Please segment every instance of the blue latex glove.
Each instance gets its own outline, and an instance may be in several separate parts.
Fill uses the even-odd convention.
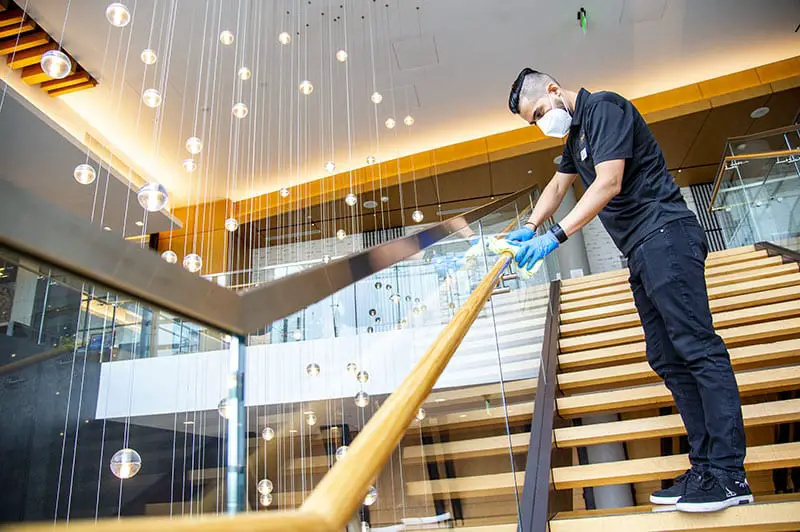
[[[521,228],[511,232],[506,235],[506,240],[517,242],[527,241],[534,238],[535,234],[534,230],[529,226],[526,225]]]
[[[524,242],[520,247],[515,256],[515,259],[520,268],[531,270],[536,263],[558,248],[559,244],[558,240],[554,234],[548,231],[543,235]]]

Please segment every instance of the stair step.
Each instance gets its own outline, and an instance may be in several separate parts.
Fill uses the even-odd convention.
[[[685,429],[679,414],[670,415],[560,428],[554,429],[554,440],[557,447],[568,448],[615,442],[623,442],[653,438],[661,438],[685,435]],[[743,405],[742,410],[745,427],[753,427],[800,421],[800,399],[785,400]]]
[[[562,335],[573,334],[572,331],[578,326],[591,323],[595,326],[585,332],[594,332],[598,330],[604,330],[604,325],[634,325],[640,323],[634,302],[630,302],[606,307],[573,312],[562,313],[560,322],[561,326],[560,331]],[[771,304],[800,298],[800,285],[776,289],[711,300],[709,305],[712,312],[719,312],[746,308],[753,305]]]
[[[794,300],[785,302],[715,313],[713,317],[714,327],[718,330],[731,327],[800,316],[800,303]],[[627,328],[563,338],[559,342],[560,352],[567,353],[582,350],[616,345],[644,340],[644,332],[641,326]]]
[[[778,276],[798,271],[798,263],[787,263],[729,274],[716,276],[706,276],[706,284],[708,289],[736,282],[749,281]],[[631,294],[631,288],[626,282],[606,287],[579,291],[562,295],[561,302],[564,303],[594,298],[603,298],[601,297],[622,293]]]
[[[689,468],[688,455],[672,455],[574,466],[552,468],[552,477],[556,489],[567,489],[641,482],[674,478]],[[761,471],[800,465],[800,442],[777,444],[748,447],[745,462],[745,469],[749,472]]]
[[[800,284],[800,276],[796,273],[753,280],[730,281],[720,286],[716,286],[708,289],[709,300],[745,294],[753,292],[790,286]],[[561,303],[561,312],[570,312],[633,302],[632,292],[628,291],[589,299]],[[796,272],[798,265],[788,264],[785,266],[794,266],[795,270],[790,271]]]
[[[784,262],[782,257],[778,256],[771,257],[767,255],[766,251],[761,251],[748,254],[737,255],[737,263],[713,263],[706,266],[706,278],[764,267],[781,265]],[[629,273],[626,269],[625,273],[615,277],[588,282],[578,285],[566,287],[562,287],[562,294],[570,294],[585,290],[591,290],[619,285],[627,285],[629,277]]]
[[[563,393],[583,392],[602,387],[607,388],[613,386],[631,386],[661,380],[652,370],[647,362],[637,362],[629,364],[562,373],[557,376],[559,387]],[[776,365],[787,362],[800,355],[800,339],[793,339],[766,344],[760,344],[730,349],[729,353],[734,369],[740,370],[758,365]]]
[[[672,396],[663,383],[659,383],[617,390],[589,393],[558,398],[556,402],[557,412],[564,417],[579,417],[588,414],[606,412],[619,412],[644,408],[654,408],[674,405]],[[738,373],[736,378],[741,395],[783,391],[800,387],[800,366],[792,366],[778,368],[757,370]]]
[[[550,532],[614,532],[625,531],[648,532],[681,532],[698,530],[719,531],[793,531],[800,530],[800,501],[757,503],[729,508],[724,511],[711,514],[691,514],[675,511],[663,511],[564,519],[554,519],[550,521]]]
[[[515,453],[528,451],[530,432],[465,440],[442,442],[418,446],[411,446],[403,448],[403,461],[410,463],[418,463],[433,459],[461,459],[503,455],[509,455],[509,444]]]
[[[761,296],[766,295],[768,300],[770,294],[759,293],[749,294],[749,297],[737,296],[732,298],[718,299],[710,303],[711,311],[714,315],[714,327],[730,327],[720,318],[724,317],[728,320],[734,320],[737,314],[729,314],[737,312],[741,315],[748,313],[751,309],[765,308],[769,305],[783,305],[783,307],[773,307],[777,309],[786,308],[791,312],[800,306],[796,300],[800,297],[800,285],[770,291],[773,292],[780,292],[783,301],[777,301],[762,300]],[[561,337],[565,337],[616,331],[628,327],[635,327],[642,324],[638,314],[634,311],[628,314],[611,318],[603,318],[571,324],[562,324],[560,328]],[[781,315],[773,314],[763,320],[772,319]],[[732,299],[736,300],[736,304],[731,304]]]
[[[672,478],[684,472],[689,466],[688,455],[667,456],[604,463],[553,468],[551,472],[555,489],[570,489],[593,486],[600,486],[639,482]],[[521,471],[514,473],[505,473],[451,478],[428,481],[415,481],[407,483],[406,496],[428,496],[438,499],[445,497],[471,498],[512,493],[523,486],[525,473]],[[800,441],[795,443],[779,444],[750,447],[745,462],[745,467],[748,472],[754,472],[794,466],[800,463]]]
[[[621,364],[645,359],[645,342],[636,342],[628,344],[586,350],[559,355],[559,367],[562,371],[587,368],[613,364]],[[725,342],[729,349],[747,342],[751,342],[800,333],[800,317],[729,328],[717,331],[719,335]]]
[[[749,253],[757,252],[767,256],[767,251],[756,251],[754,245],[749,245],[710,253],[707,259],[706,264],[715,263],[726,258]],[[596,280],[617,277],[623,275],[628,275],[629,270],[626,268],[583,277],[579,277],[565,280],[562,281],[562,286],[572,287]]]

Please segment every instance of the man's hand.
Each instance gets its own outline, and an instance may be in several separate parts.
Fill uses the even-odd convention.
[[[526,225],[518,229],[511,232],[506,235],[506,240],[517,242],[522,242],[527,241],[533,238],[535,234],[534,230],[530,226]]]
[[[515,259],[519,267],[531,270],[536,263],[558,248],[559,244],[558,240],[552,232],[548,231],[544,235],[528,240],[521,245],[515,256]]]

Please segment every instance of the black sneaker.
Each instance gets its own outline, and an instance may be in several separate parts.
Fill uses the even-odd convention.
[[[698,485],[701,477],[701,471],[693,467],[689,469],[684,473],[676,478],[673,485],[671,487],[659,490],[651,494],[649,499],[651,504],[660,505],[675,505],[684,494],[688,484]]]
[[[689,487],[676,505],[677,510],[685,512],[714,512],[736,505],[752,503],[754,499],[748,483],[743,474],[740,478],[723,471],[716,470],[714,471],[704,471],[698,484]]]

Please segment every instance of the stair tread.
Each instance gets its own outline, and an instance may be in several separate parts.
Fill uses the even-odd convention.
[[[685,429],[679,414],[669,415],[559,428],[554,429],[554,437],[555,445],[560,448],[567,448],[613,442],[619,442],[655,438],[671,437],[685,434]],[[785,400],[743,405],[742,410],[745,427],[761,426],[800,421],[800,399]]]
[[[757,498],[756,503],[729,508],[724,511],[711,514],[690,514],[676,511],[640,512],[630,514],[554,519],[550,521],[550,532],[618,532],[622,530],[634,530],[638,532],[674,532],[692,530],[757,530],[784,531],[800,529],[800,501],[770,502],[759,503]]]
[[[716,286],[708,289],[709,300],[754,292],[755,291],[764,290],[796,285],[800,282],[800,276],[796,272],[782,275],[752,280],[741,280],[737,282],[728,282],[720,286]],[[561,302],[561,312],[570,312],[619,304],[633,302],[632,293],[628,291],[599,297],[575,301]]]
[[[622,363],[644,359],[645,347],[644,342],[635,342],[621,345],[584,350],[572,353],[566,353],[559,356],[559,367],[563,370],[606,364],[611,362]],[[800,317],[729,328],[718,331],[718,333],[729,347],[745,342],[769,338],[776,335],[800,333]]]
[[[655,381],[660,379],[652,370],[646,361],[620,365],[562,373],[557,375],[559,387],[565,393],[579,390],[583,391],[587,388],[601,385],[608,386],[615,384],[619,386],[628,386],[646,381]],[[730,358],[733,366],[737,369],[744,365],[751,365],[757,363],[771,362],[775,363],[784,361],[800,354],[800,338],[788,340],[729,349]]]
[[[565,417],[575,417],[591,413],[608,412],[617,412],[644,407],[654,408],[673,404],[672,395],[662,382],[636,387],[568,396],[556,399],[556,407],[559,414]],[[744,395],[770,391],[779,391],[800,385],[800,366],[785,367],[755,370],[736,374],[740,394]]]
[[[552,468],[552,476],[556,489],[566,489],[640,482],[672,478],[684,472],[689,467],[688,454],[662,456],[592,464]],[[745,469],[750,472],[767,470],[800,464],[800,442],[748,447],[745,462]]]

